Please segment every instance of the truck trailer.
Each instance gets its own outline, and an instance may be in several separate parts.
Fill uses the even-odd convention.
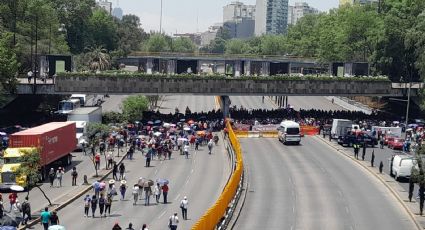
[[[50,168],[58,165],[63,166],[71,165],[72,157],[71,153],[75,148],[77,144],[75,137],[76,135],[76,127],[75,122],[52,122],[12,134],[9,138],[9,146],[4,153],[4,164],[1,171],[1,183],[6,184],[20,184],[25,183],[14,174],[21,161],[18,159],[26,152],[25,149],[36,149],[36,150],[40,156],[40,173],[43,180],[47,177]]]

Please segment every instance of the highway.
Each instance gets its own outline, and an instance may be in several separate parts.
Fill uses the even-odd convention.
[[[111,229],[115,222],[119,222],[123,230],[131,221],[136,229],[140,229],[143,224],[148,224],[151,229],[165,229],[168,223],[168,219],[174,212],[178,212],[180,220],[179,229],[189,229],[218,198],[228,179],[230,171],[230,167],[227,155],[224,151],[223,143],[220,141],[219,145],[214,148],[212,156],[208,154],[206,146],[200,147],[200,151],[196,152],[192,150],[189,160],[175,152],[173,154],[171,160],[155,160],[151,162],[151,167],[147,168],[145,166],[144,157],[138,152],[133,161],[125,160],[126,170],[126,178],[129,186],[126,195],[126,200],[120,201],[117,195],[112,204],[111,217],[99,218],[99,213],[98,208],[96,214],[97,218],[85,218],[83,215],[83,196],[67,206],[58,213],[60,219],[60,223],[70,229]],[[133,205],[132,186],[141,177],[152,179],[163,178],[169,179],[170,183],[170,188],[168,200],[169,204],[163,204],[161,199],[161,204],[156,204],[155,199],[151,197],[151,204],[148,206],[144,206],[144,200],[140,200],[136,206]],[[188,221],[182,220],[179,205],[184,196],[187,196],[189,201],[188,216]],[[37,225],[34,229],[42,229],[42,225]],[[93,191],[88,194],[93,195]]]
[[[274,139],[241,139],[243,153],[248,176],[248,191],[243,209],[234,229],[390,229],[415,229],[415,225],[398,202],[379,181],[350,160],[344,157],[315,137],[305,137],[300,146],[286,146]]]
[[[180,112],[184,114],[187,106],[193,112],[207,112],[216,109],[215,96],[183,95],[175,95],[171,96],[165,96],[163,100],[159,104],[161,113],[175,113],[176,106]]]

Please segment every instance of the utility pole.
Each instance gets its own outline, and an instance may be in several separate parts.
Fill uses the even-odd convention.
[[[38,14],[36,14],[35,19],[35,45],[34,62],[34,77],[33,94],[37,93],[36,92],[36,84],[37,76],[38,66],[37,62],[38,42]]]
[[[160,15],[160,30],[159,31],[161,35],[162,32],[162,21],[163,7],[163,0],[161,0],[161,4]]]

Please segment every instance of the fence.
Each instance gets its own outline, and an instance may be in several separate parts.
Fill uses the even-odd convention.
[[[209,208],[203,216],[192,226],[192,230],[211,230],[216,228],[216,227],[225,215],[229,205],[234,197],[237,191],[243,172],[243,162],[240,144],[229,122],[227,122],[226,125],[228,130],[229,138],[231,144],[234,150],[236,157],[236,168],[231,177],[220,196],[213,206]]]

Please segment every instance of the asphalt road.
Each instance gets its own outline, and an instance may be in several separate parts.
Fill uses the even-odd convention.
[[[217,108],[216,105],[214,96],[182,95],[175,95],[171,96],[165,96],[163,100],[159,104],[161,113],[175,113],[176,106],[179,110],[183,114],[188,106],[192,113],[193,112],[207,112]]]
[[[59,215],[61,223],[69,229],[111,229],[114,223],[118,221],[123,229],[131,222],[134,224],[135,229],[140,229],[143,223],[149,224],[150,229],[165,229],[168,223],[168,219],[174,212],[178,212],[179,218],[181,218],[181,212],[179,206],[180,201],[186,195],[189,201],[188,216],[189,221],[180,220],[179,229],[189,229],[218,198],[228,179],[230,168],[227,155],[224,151],[223,143],[220,141],[218,146],[215,147],[212,155],[208,155],[206,146],[202,146],[198,152],[192,151],[189,160],[175,152],[173,153],[172,159],[163,161],[155,160],[151,162],[151,167],[147,168],[145,166],[144,157],[139,153],[135,154],[135,160],[131,161],[128,160],[124,161],[126,166],[126,176],[129,187],[124,201],[120,201],[118,195],[112,204],[111,217],[99,218],[99,211],[96,212],[97,218],[87,218],[83,217],[83,197],[75,201],[60,211]],[[155,180],[158,178],[166,178],[170,181],[169,185],[170,189],[168,198],[169,204],[162,204],[162,196],[160,204],[156,204],[155,199],[151,197],[151,204],[148,206],[144,206],[144,200],[140,200],[136,206],[133,205],[132,186],[141,177],[143,177]],[[37,225],[34,229],[42,229],[41,225]]]
[[[315,137],[305,137],[300,146],[286,146],[274,139],[241,139],[245,162],[248,172],[249,187],[244,207],[234,229],[389,229],[415,229],[415,225],[396,200],[380,182],[363,169],[338,153],[332,148],[326,145]]]

